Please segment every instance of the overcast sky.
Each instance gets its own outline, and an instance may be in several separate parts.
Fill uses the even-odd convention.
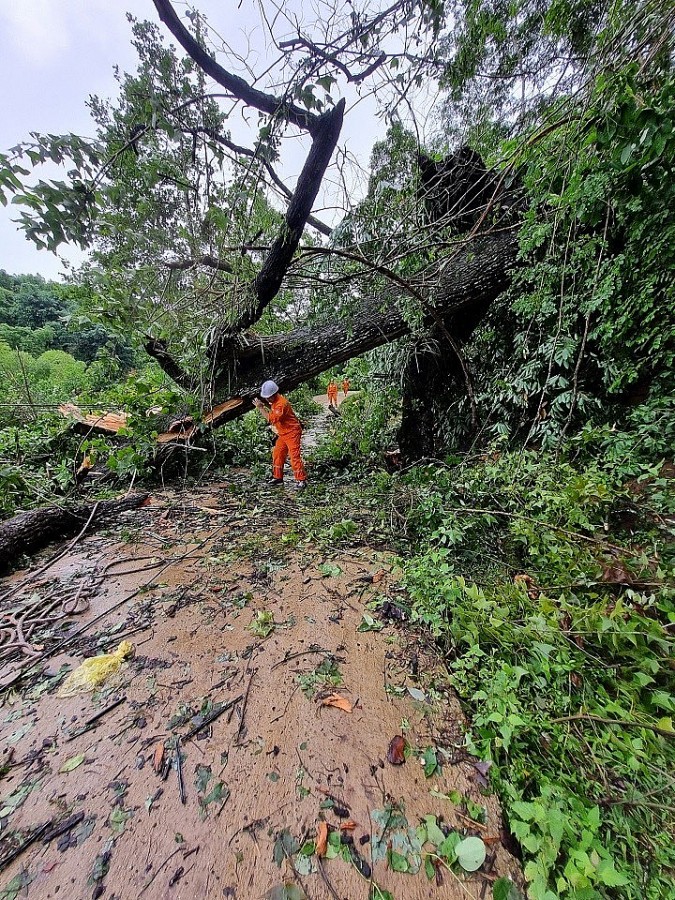
[[[136,71],[136,55],[130,43],[130,26],[125,13],[157,22],[156,10],[151,0],[0,0],[0,149],[5,151],[28,137],[31,131],[91,135],[92,127],[85,104],[90,93],[113,98],[117,92],[112,69],[117,64],[125,71]],[[62,270],[59,259],[47,251],[38,251],[11,222],[17,211],[10,206],[0,209],[0,268],[12,273],[37,273],[55,279]],[[239,6],[234,0],[196,0],[195,4],[226,39],[244,48],[247,34],[257,43],[260,62],[265,58],[264,38],[254,0],[243,0]],[[364,101],[348,115],[342,140],[366,167],[373,142],[384,132],[384,125],[376,119],[373,101]],[[291,182],[299,170],[305,151],[305,138],[286,142],[283,175]],[[78,260],[77,252],[65,250],[62,255]],[[176,2],[176,8],[182,13],[186,4]]]

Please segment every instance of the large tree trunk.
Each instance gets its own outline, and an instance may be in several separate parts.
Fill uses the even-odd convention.
[[[269,378],[275,380],[283,391],[289,391],[325,370],[410,333],[410,326],[395,299],[395,295],[404,296],[402,287],[393,287],[386,296],[367,300],[353,315],[349,323],[340,322],[315,328],[305,327],[283,334],[268,336],[244,335],[234,357],[214,360],[218,374],[215,385],[216,395],[228,400],[221,414],[212,417],[210,424],[216,426],[239,416],[250,409],[252,398],[258,395],[261,383]],[[427,294],[429,306],[458,344],[465,342],[471,335],[495,299],[509,285],[510,271],[516,263],[518,247],[517,234],[513,231],[505,231],[475,239],[463,246],[449,262],[426,276],[427,283],[433,279],[434,289]],[[435,324],[434,316],[428,315],[426,319],[430,326]]]
[[[446,390],[445,382],[456,377],[456,361],[449,346],[444,346],[430,336],[430,340],[414,348],[407,361],[403,375],[402,388],[402,417],[398,435],[399,449],[403,460],[410,461],[436,456],[439,435],[438,430],[439,395],[444,395]]]
[[[54,506],[23,512],[0,524],[0,570],[4,570],[12,564],[18,563],[23,556],[37,551],[53,540],[67,537],[77,534],[86,525],[90,528],[113,521],[123,512],[139,507],[147,497],[147,494],[136,494],[116,500],[103,501],[68,507],[60,507]]]

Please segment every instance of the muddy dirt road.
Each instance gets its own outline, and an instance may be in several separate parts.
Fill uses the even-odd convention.
[[[110,532],[86,537],[30,587],[30,596],[80,597],[70,614],[38,623],[28,641],[36,657],[20,649],[1,658],[0,683],[8,684],[0,711],[0,898],[201,898],[345,900],[490,897],[498,876],[519,877],[517,862],[503,847],[500,811],[495,797],[483,791],[485,769],[463,750],[463,718],[443,667],[425,641],[400,621],[393,602],[378,614],[369,604],[378,597],[396,597],[396,573],[388,554],[367,546],[335,553],[299,539],[293,523],[310,496],[254,489],[244,472],[223,483],[159,494]],[[114,649],[123,638],[134,644],[134,656],[97,692],[62,697],[63,677],[86,657]],[[443,863],[443,845],[469,836],[480,837],[488,857],[475,874]],[[2,614],[17,606],[23,572],[0,584]]]

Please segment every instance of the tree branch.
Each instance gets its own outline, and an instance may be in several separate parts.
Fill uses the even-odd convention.
[[[331,110],[320,117],[319,125],[315,131],[313,142],[289,204],[283,225],[251,287],[253,298],[252,306],[227,330],[230,335],[245,330],[255,323],[278,292],[295,253],[337,142],[342,125],[345,103],[344,98]]]
[[[200,127],[188,129],[192,133],[204,133],[213,141],[226,147],[235,153],[252,159],[259,158],[268,173],[270,178],[287,199],[292,200],[293,192],[286,186],[270,164],[268,160],[258,156],[255,150],[236,144],[227,138],[218,134],[212,129]],[[333,233],[330,227],[312,215],[308,215],[306,223],[327,237]]]
[[[338,57],[337,53],[330,53],[324,50],[316,44],[301,36],[297,36],[299,37],[279,42],[279,48],[284,49],[296,46],[302,46],[321,59],[325,62],[332,65],[341,72],[342,72],[348,82],[358,84],[367,78],[377,70],[386,60],[387,56],[384,52],[380,52],[373,62],[372,62],[357,75],[353,75],[348,68]]]
[[[256,396],[261,382],[272,377],[283,390],[290,390],[317,374],[374,348],[390,342],[410,332],[410,325],[396,300],[408,292],[394,283],[384,294],[364,300],[351,315],[349,323],[339,322],[322,326],[303,327],[287,333],[269,336],[246,335],[236,351],[236,367],[234,374],[226,354],[214,360],[214,368],[222,370],[216,389],[221,395],[241,397],[244,401]],[[459,250],[441,274],[435,273],[435,287],[427,301],[427,310],[432,306],[456,342],[461,343],[468,340],[494,300],[510,282],[510,269],[517,263],[518,239],[514,232],[501,232],[473,240]],[[427,325],[434,325],[434,316],[424,318]],[[241,414],[241,410],[234,410],[229,419]]]
[[[194,390],[197,384],[196,380],[183,369],[180,365],[168,352],[166,342],[160,339],[147,336],[144,348],[149,355],[154,358],[165,373],[180,387],[186,392],[190,392]]]
[[[231,274],[235,271],[232,265],[226,261],[220,260],[209,254],[205,254],[199,257],[183,260],[175,260],[167,261],[163,264],[170,270],[185,270],[193,268],[199,265],[225,272]]]
[[[319,117],[283,99],[265,93],[254,88],[243,79],[225,70],[198,42],[182,23],[169,0],[153,0],[161,20],[188,54],[200,67],[203,71],[244,103],[271,116],[279,115],[299,128],[313,134],[320,121]]]

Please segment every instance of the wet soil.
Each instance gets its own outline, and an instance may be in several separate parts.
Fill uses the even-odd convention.
[[[311,502],[310,490],[299,499],[283,491],[251,491],[245,472],[224,483],[162,493],[108,534],[87,536],[47,573],[53,581],[105,570],[105,577],[86,611],[66,620],[66,644],[41,658],[5,696],[0,712],[0,744],[6,771],[0,781],[0,859],[41,825],[80,816],[73,828],[47,842],[38,839],[0,872],[0,896],[40,898],[239,898],[299,898],[354,900],[391,895],[398,900],[491,897],[493,880],[504,874],[519,880],[518,864],[503,846],[500,807],[463,745],[464,719],[444,668],[430,644],[399,620],[380,619],[367,605],[378,596],[396,595],[396,571],[387,553],[365,545],[331,553],[298,539],[293,527],[299,503]],[[444,828],[483,838],[489,855],[480,872],[461,874],[440,866],[437,878],[391,870],[391,849],[407,850],[401,819],[413,829],[429,814]],[[60,697],[63,674],[89,656],[113,649],[123,637],[133,642],[135,653],[100,691]],[[332,834],[346,836],[336,858],[305,856],[298,849],[316,838],[325,823]],[[409,749],[403,765],[386,760],[390,741],[401,734]],[[423,755],[430,747],[441,765],[426,778]],[[91,729],[77,734],[84,723],[119,700]],[[0,585],[3,592],[20,585],[22,572]],[[199,730],[205,716],[221,713]],[[185,791],[181,797],[177,752]]]

